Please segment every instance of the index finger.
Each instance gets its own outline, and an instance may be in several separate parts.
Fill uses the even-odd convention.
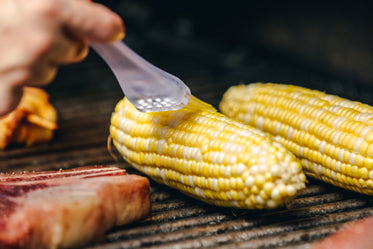
[[[125,30],[122,18],[108,8],[100,4],[90,1],[64,0],[69,5],[64,15],[61,16],[61,20],[64,27],[74,36],[83,39],[87,39],[94,42],[111,42],[123,39],[125,35]]]

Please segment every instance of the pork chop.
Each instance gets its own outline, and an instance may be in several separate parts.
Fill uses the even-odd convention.
[[[96,166],[90,166],[68,170],[35,172],[15,174],[0,173],[0,248],[67,248],[81,246],[104,237],[104,233],[113,226],[122,225],[147,217],[151,212],[149,180],[141,176],[126,174],[125,170],[114,167]]]

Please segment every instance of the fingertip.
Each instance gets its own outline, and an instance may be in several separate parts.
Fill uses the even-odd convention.
[[[116,13],[111,10],[105,6],[101,5],[103,9],[105,9],[109,17],[105,19],[107,23],[106,24],[106,30],[108,31],[107,35],[108,34],[105,38],[106,43],[107,42],[112,42],[124,39],[125,35],[126,35],[126,31],[123,19]],[[102,29],[102,34],[104,34],[103,30]]]
[[[125,33],[123,32],[117,32],[119,33],[114,33],[112,37],[107,41],[109,42],[113,42],[123,40],[125,37]]]
[[[71,15],[74,17],[67,20],[67,23],[71,31],[79,37],[85,39],[87,39],[92,42],[97,42],[101,43],[118,41],[125,37],[125,27],[124,22],[120,15],[117,14],[107,7],[99,3],[92,2],[88,2],[74,1],[74,5],[75,15]],[[84,8],[84,12],[80,11]]]
[[[89,52],[89,43],[84,41],[85,42],[79,42],[76,49],[75,56],[67,63],[74,63],[79,62],[86,58]]]
[[[120,16],[115,13],[110,11],[109,16],[108,14],[107,18],[103,18],[100,24],[96,26],[96,30],[92,34],[90,37],[90,40],[96,42],[113,42],[118,41],[124,39],[125,35],[126,36],[124,23]]]
[[[76,56],[76,61],[81,61],[85,58],[86,58],[89,52],[89,46],[87,45],[83,47],[78,54],[77,58]]]

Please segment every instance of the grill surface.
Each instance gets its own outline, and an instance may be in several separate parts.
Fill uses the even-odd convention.
[[[88,247],[99,249],[130,248],[287,248],[308,248],[311,243],[335,231],[346,222],[373,215],[372,198],[337,188],[309,178],[309,183],[296,199],[283,208],[269,211],[245,211],[214,207],[189,198],[176,191],[151,181],[152,201],[152,213],[150,218],[144,221],[112,229],[107,233],[106,241]],[[122,96],[120,89],[108,68],[93,52],[83,63],[62,68],[55,82],[47,88],[59,113],[59,128],[53,141],[47,145],[41,145],[28,148],[12,147],[4,151],[0,151],[0,167],[2,171],[39,170],[67,168],[97,164],[115,165],[127,169],[131,173],[138,173],[122,160],[115,161],[107,150],[107,140],[110,115],[116,103]],[[241,46],[229,49],[211,45],[208,41],[195,43],[181,39],[171,39],[166,33],[161,36],[128,36],[128,43],[157,65],[179,76],[188,84],[195,95],[217,107],[223,93],[229,86],[240,82],[271,81],[297,84],[371,104],[373,104],[373,91],[365,85],[347,81],[303,67],[282,57],[278,57],[261,50],[253,50],[248,46]],[[151,41],[151,46],[146,45],[143,40]]]

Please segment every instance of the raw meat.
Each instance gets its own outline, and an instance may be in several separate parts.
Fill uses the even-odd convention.
[[[352,222],[350,222],[343,226],[343,228],[335,233],[314,244],[311,249],[358,249],[373,249],[373,217],[369,217],[364,219]]]
[[[68,170],[35,172],[16,174],[0,174],[0,248],[67,248],[81,246],[99,239],[103,239],[105,231],[117,225],[123,225],[147,217],[151,212],[149,180],[141,176],[126,174],[125,170],[114,167],[96,166],[90,166]]]

